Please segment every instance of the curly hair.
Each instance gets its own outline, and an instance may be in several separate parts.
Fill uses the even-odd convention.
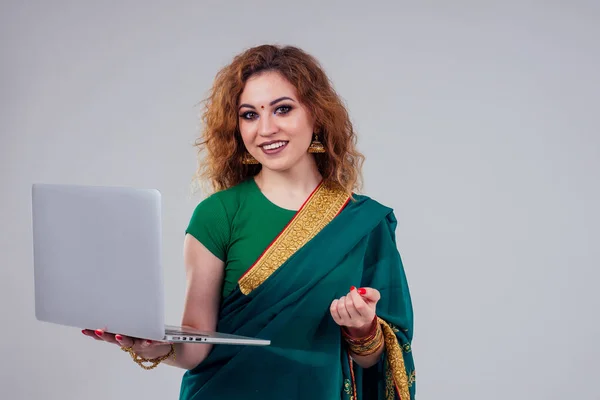
[[[196,176],[201,181],[209,182],[213,190],[220,191],[231,187],[258,173],[261,169],[261,165],[245,165],[241,161],[246,152],[239,129],[238,102],[246,82],[250,77],[263,72],[277,71],[295,87],[300,101],[309,110],[315,121],[315,129],[328,152],[315,155],[317,166],[326,184],[338,184],[350,194],[361,187],[361,171],[364,156],[356,150],[356,135],[347,111],[322,68],[316,59],[297,47],[288,46],[262,45],[248,49],[235,57],[232,62],[218,72],[208,97],[204,102],[204,110],[201,117],[203,126],[201,137],[195,142],[198,152],[198,168]]]

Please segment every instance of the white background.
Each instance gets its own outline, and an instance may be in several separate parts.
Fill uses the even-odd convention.
[[[87,339],[77,330],[40,323],[34,317],[30,187],[35,182],[157,187],[164,195],[164,254],[168,323],[179,324],[185,285],[182,257],[183,231],[202,193],[191,194],[189,185],[196,166],[193,142],[198,133],[199,102],[205,97],[217,70],[247,47],[263,43],[294,44],[318,57],[349,107],[366,158],[365,193],[394,208],[399,221],[397,236],[413,295],[418,398],[479,400],[534,399],[600,399],[597,383],[600,335],[598,281],[599,238],[600,104],[600,7],[598,1],[543,2],[517,1],[455,2],[242,1],[4,1],[0,10],[1,73],[0,78],[0,311],[2,328],[0,376],[2,399],[95,400],[137,398],[176,399],[182,371],[166,366],[146,373],[115,347]]]

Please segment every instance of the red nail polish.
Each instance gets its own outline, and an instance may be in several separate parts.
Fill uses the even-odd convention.
[[[122,341],[123,339],[123,337],[121,335],[117,334],[116,336],[115,334],[115,339],[118,341]]]
[[[95,333],[97,336],[102,336],[103,334],[104,333],[100,330],[96,330]]]
[[[356,289],[356,287],[355,286],[351,286],[350,291],[352,291]]]
[[[148,340],[146,342],[147,346],[148,345],[152,344],[152,341]]]
[[[362,288],[360,288],[359,287],[358,292],[361,295],[365,295],[366,293],[366,289]]]
[[[82,334],[87,335],[86,330],[82,330],[82,332],[81,330]]]

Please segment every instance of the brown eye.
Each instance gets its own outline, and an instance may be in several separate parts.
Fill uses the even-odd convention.
[[[239,116],[243,119],[250,120],[255,118],[256,117],[256,113],[255,113],[251,111],[244,113]]]
[[[285,114],[289,113],[292,109],[292,107],[290,106],[285,105],[279,107],[275,110],[276,114]]]

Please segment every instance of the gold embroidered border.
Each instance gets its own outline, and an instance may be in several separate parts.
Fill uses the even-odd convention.
[[[395,385],[399,392],[398,394],[401,400],[410,400],[409,383],[401,347],[400,346],[397,338],[392,328],[387,322],[380,318],[377,318],[383,329],[386,353],[389,371],[395,384]]]
[[[297,251],[308,242],[330,222],[335,218],[349,199],[349,195],[340,188],[334,188],[321,184],[294,217],[287,227],[247,273],[238,280],[241,292],[247,295],[263,283],[287,260]]]
[[[346,392],[350,395],[350,400],[358,400],[357,388],[355,376],[354,372],[354,368],[352,356],[348,352],[347,355],[349,363],[349,366],[351,377],[349,384],[350,385],[349,389],[350,393]]]
[[[390,369],[388,368],[385,372],[385,399],[388,400],[395,400],[396,396],[395,395],[396,391],[394,382],[392,374]]]
[[[408,381],[409,389],[416,381],[416,372],[413,370],[411,373],[411,374],[408,379]]]

